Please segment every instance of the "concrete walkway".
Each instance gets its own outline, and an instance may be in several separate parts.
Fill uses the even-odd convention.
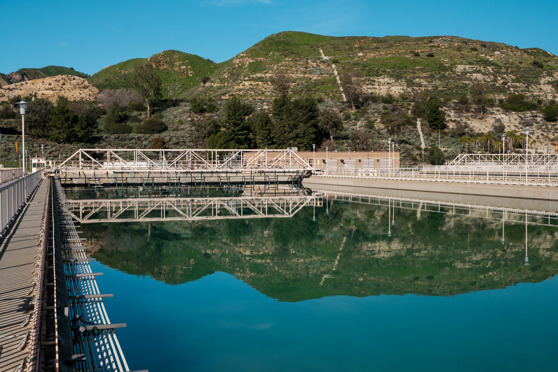
[[[34,337],[35,301],[39,293],[39,264],[42,258],[41,238],[48,191],[48,182],[43,181],[18,219],[0,247],[0,371],[14,371],[25,368],[27,364],[26,360],[31,351]]]

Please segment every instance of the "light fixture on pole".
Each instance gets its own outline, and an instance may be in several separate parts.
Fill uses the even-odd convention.
[[[24,119],[26,112],[26,108],[28,103],[23,100],[17,103],[18,106],[19,104],[20,112],[20,113],[22,117],[22,154],[23,168],[23,172],[24,176],[26,174],[26,170],[25,147],[25,132]]]
[[[326,146],[326,156],[325,171],[326,176],[328,173],[328,146]]]
[[[391,138],[392,137],[388,138],[388,176],[391,177]]]
[[[313,150],[313,165],[314,169],[318,168],[316,166],[316,157],[315,153],[316,145],[314,144],[312,144]]]
[[[395,142],[393,139],[392,144],[392,168],[395,169]]]
[[[527,182],[528,163],[528,151],[529,137],[529,133],[530,131],[528,126],[526,127],[525,128],[526,141],[525,156],[525,169],[526,173],[525,176]]]
[[[502,143],[502,155],[503,173],[503,178],[505,178],[505,143],[506,135],[504,134],[501,135]]]

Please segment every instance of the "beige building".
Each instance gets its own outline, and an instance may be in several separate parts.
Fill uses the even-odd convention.
[[[328,152],[318,151],[314,152],[310,151],[301,151],[296,154],[306,161],[311,165],[324,172],[332,173],[336,172],[349,173],[384,173],[394,169],[398,169],[400,165],[400,159],[399,152],[338,152],[326,151]]]

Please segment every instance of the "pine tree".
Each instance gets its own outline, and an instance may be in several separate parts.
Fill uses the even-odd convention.
[[[439,101],[435,98],[430,98],[427,103],[426,119],[431,129],[436,130],[444,130],[447,126],[445,122],[445,113],[440,107]]]

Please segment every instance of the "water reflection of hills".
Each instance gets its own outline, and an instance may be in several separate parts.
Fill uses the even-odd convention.
[[[97,249],[93,256],[105,264],[135,275],[147,275],[170,284],[189,282],[217,271],[228,272],[269,296],[285,301],[296,301],[335,295],[365,296],[384,294],[417,294],[446,296],[480,290],[501,288],[521,282],[539,282],[558,274],[558,229],[550,215],[491,210],[482,215],[460,213],[445,204],[428,209],[428,204],[421,204],[421,208],[413,208],[389,199],[367,199],[373,202],[353,202],[329,199],[322,207],[307,207],[290,219],[234,220],[193,222],[169,222],[83,225],[86,236]],[[524,264],[526,253],[526,220],[528,225],[529,265]]]

